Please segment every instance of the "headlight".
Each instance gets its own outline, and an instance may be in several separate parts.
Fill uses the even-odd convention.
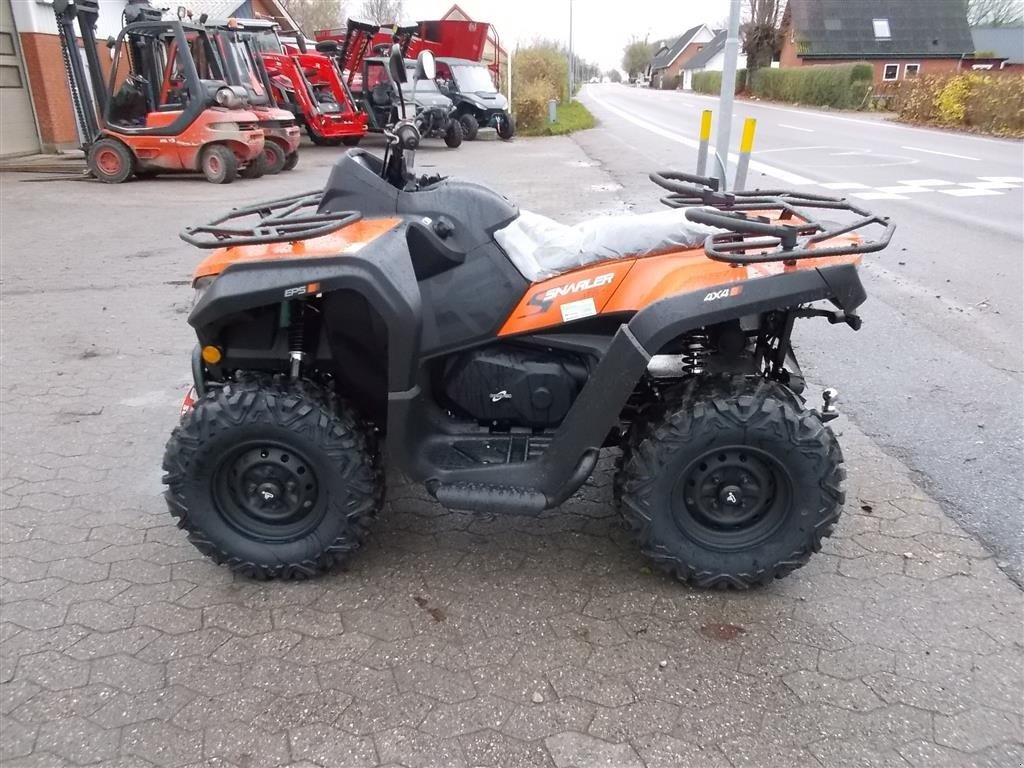
[[[213,123],[210,127],[215,130],[226,131],[239,131],[239,124],[235,122],[220,122],[218,123]]]
[[[242,98],[230,87],[223,87],[218,89],[215,95],[215,100],[218,105],[229,109],[233,109],[241,107],[243,102]]]

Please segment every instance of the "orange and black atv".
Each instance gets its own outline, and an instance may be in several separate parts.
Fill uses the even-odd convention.
[[[308,578],[346,560],[360,547],[384,497],[384,464],[400,470],[449,508],[534,516],[569,499],[592,474],[602,448],[621,449],[614,496],[645,555],[678,578],[701,586],[742,588],[771,581],[803,565],[832,531],[844,503],[842,453],[827,422],[836,415],[834,390],[826,390],[820,410],[808,407],[790,336],[797,319],[818,317],[859,329],[857,309],[866,298],[856,269],[862,254],[886,248],[894,228],[888,221],[840,200],[785,191],[722,193],[710,179],[669,173],[651,175],[667,192],[668,212],[606,217],[570,228],[522,210],[485,186],[447,178],[412,176],[409,157],[417,135],[411,123],[392,128],[384,159],[352,148],[336,164],[324,190],[243,208],[182,233],[185,241],[214,251],[194,272],[197,299],[189,320],[199,338],[192,362],[194,383],[164,455],[169,508],[196,547],[218,562],[254,577]]]

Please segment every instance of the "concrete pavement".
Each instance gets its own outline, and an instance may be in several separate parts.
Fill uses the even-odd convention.
[[[897,221],[897,233],[889,250],[864,259],[869,302],[863,307],[864,328],[854,335],[808,323],[797,329],[802,361],[819,377],[840,390],[848,414],[887,451],[905,461],[954,516],[983,538],[1018,582],[1024,580],[1023,476],[1024,426],[1020,412],[1024,359],[1024,155],[1022,143],[895,124],[878,118],[743,101],[735,104],[733,132],[735,144],[745,116],[759,120],[748,187],[776,187],[798,176],[798,188],[849,197]],[[623,186],[622,196],[639,210],[656,207],[645,171],[657,166],[693,171],[700,110],[717,108],[717,100],[694,94],[605,85],[586,87],[582,97],[602,121],[598,129],[579,136],[580,145]]]
[[[1022,763],[1022,595],[985,550],[916,485],[911,472],[846,419],[837,420],[850,477],[847,508],[836,535],[810,565],[768,589],[738,595],[691,591],[652,572],[620,530],[611,500],[611,452],[590,482],[563,507],[536,518],[450,513],[393,476],[386,509],[350,570],[307,584],[254,583],[201,559],[171,522],[160,494],[160,457],[188,380],[190,272],[202,255],[176,239],[181,227],[232,206],[321,186],[337,150],[306,147],[297,172],[225,188],[179,177],[114,186],[0,175],[3,234],[0,539],[0,760],[6,768],[200,766],[216,768],[379,766],[502,766],[583,767],[1010,766]],[[419,165],[485,181],[537,211],[568,220],[626,208],[631,200],[607,169],[581,148],[602,134],[419,152]]]

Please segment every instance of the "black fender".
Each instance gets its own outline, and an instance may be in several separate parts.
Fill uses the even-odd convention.
[[[672,340],[689,331],[734,319],[818,300],[830,299],[842,310],[851,313],[867,298],[856,268],[852,263],[814,269],[804,269],[769,277],[710,287],[701,291],[678,294],[660,300],[637,312],[628,324],[634,336],[650,355],[654,355]]]
[[[406,226],[400,226],[381,236],[357,254],[348,254],[335,257],[293,258],[271,261],[241,262],[228,266],[203,294],[191,312],[188,321],[202,338],[202,330],[233,314],[260,307],[276,305],[289,298],[304,295],[311,285],[316,285],[315,293],[350,290],[361,295],[386,323],[388,330],[388,388],[393,391],[408,390],[415,385],[422,332],[422,309],[420,292],[406,245]]]

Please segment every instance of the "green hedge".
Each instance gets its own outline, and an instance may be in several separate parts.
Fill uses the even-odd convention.
[[[719,94],[721,91],[721,85],[722,73],[715,71],[695,72],[691,80],[691,85],[694,91],[710,94]],[[747,75],[747,69],[738,69],[736,73],[736,85],[735,92],[740,93],[746,91]]]
[[[751,79],[751,92],[756,96],[773,100],[845,109],[859,108],[864,104],[866,94],[871,89],[874,71],[871,64],[864,62],[849,64],[823,65],[789,68],[764,68],[756,71]]]

